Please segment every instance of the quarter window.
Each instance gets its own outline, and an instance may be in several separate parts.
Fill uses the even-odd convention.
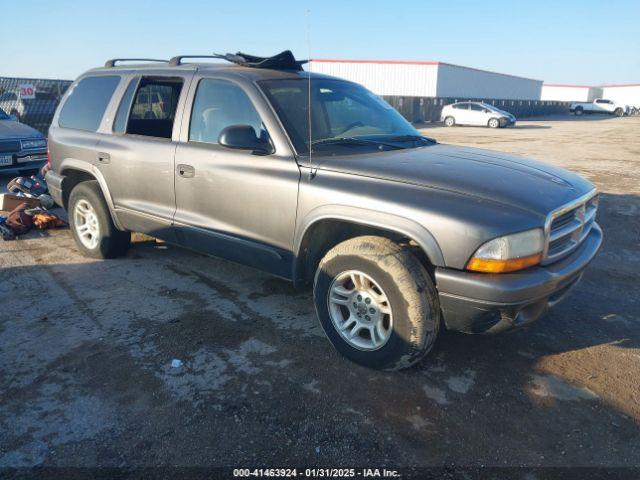
[[[61,127],[90,131],[97,131],[107,106],[120,80],[120,76],[98,76],[96,77],[87,77],[81,80],[74,86],[61,110],[58,122]]]
[[[217,144],[221,131],[228,126],[237,125],[251,125],[259,138],[267,139],[267,133],[253,104],[247,95],[240,87],[233,83],[225,80],[209,79],[203,79],[199,83],[193,105],[189,133],[189,140],[191,141]]]
[[[183,83],[181,78],[142,77],[133,101],[126,128],[126,133],[131,134],[171,139],[176,111]]]

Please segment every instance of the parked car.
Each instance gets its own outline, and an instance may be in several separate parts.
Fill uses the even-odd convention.
[[[604,113],[614,115],[620,117],[625,114],[626,106],[611,100],[599,98],[591,102],[584,102],[572,103],[570,106],[570,112],[577,116],[580,116],[586,113]]]
[[[441,114],[441,119],[447,127],[451,127],[458,125],[464,125],[487,126],[493,128],[505,127],[511,125],[515,125],[516,121],[515,116],[508,112],[499,109],[491,105],[480,102],[459,102],[443,107]]]
[[[58,97],[52,93],[46,92],[36,92],[35,98],[29,99],[22,98],[18,92],[8,91],[0,94],[0,108],[10,115],[15,117],[19,122],[29,122],[38,117],[43,118],[52,117],[58,104]]]
[[[423,136],[385,101],[354,82],[303,71],[289,51],[269,59],[237,54],[223,57],[237,64],[187,64],[181,56],[168,62],[118,66],[116,60],[82,75],[74,83],[58,108],[49,131],[51,169],[45,177],[54,200],[68,210],[71,231],[80,252],[94,258],[124,256],[130,244],[130,231],[142,232],[181,246],[258,268],[301,285],[313,285],[314,306],[326,335],[338,351],[355,362],[373,368],[396,369],[411,366],[432,349],[441,327],[471,333],[495,333],[531,323],[560,301],[577,282],[601,246],[602,232],[595,220],[598,201],[596,190],[588,180],[561,168],[503,153],[442,144]],[[161,118],[131,112],[139,97],[154,89],[164,91],[166,115]]]
[[[0,172],[9,171],[34,171],[43,166],[47,159],[46,153],[47,147],[47,143],[45,137],[38,131],[28,126],[18,122],[0,108]]]

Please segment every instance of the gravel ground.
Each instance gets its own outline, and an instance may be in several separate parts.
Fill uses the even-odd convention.
[[[150,466],[272,466],[317,465],[327,467],[362,466],[640,466],[640,139],[640,118],[559,118],[521,122],[513,129],[447,128],[426,125],[424,132],[440,141],[524,154],[574,170],[592,180],[602,191],[599,219],[606,236],[604,248],[568,299],[529,329],[489,338],[444,332],[429,357],[411,370],[395,373],[370,371],[349,363],[334,352],[317,323],[309,291],[295,291],[288,283],[247,268],[139,237],[126,258],[106,261],[87,260],[77,253],[69,231],[34,232],[19,240],[0,244],[0,467],[39,466],[133,467]]]

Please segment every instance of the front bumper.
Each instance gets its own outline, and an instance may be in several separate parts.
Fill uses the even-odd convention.
[[[595,222],[590,232],[579,248],[569,256],[550,265],[531,268],[521,272],[506,274],[490,274],[474,273],[443,268],[438,268],[435,273],[441,308],[447,328],[470,333],[495,333],[530,323],[541,317],[550,308],[557,304],[580,279],[584,270],[600,249],[603,236],[600,228]]]

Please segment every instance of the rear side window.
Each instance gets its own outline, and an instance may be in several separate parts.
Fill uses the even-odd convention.
[[[475,104],[470,104],[470,109],[474,111],[483,111],[484,109],[481,105]]]
[[[463,110],[467,110],[469,105],[470,104],[463,103],[459,103],[461,104],[455,104],[454,103],[453,108]]]
[[[183,83],[182,79],[178,78],[142,77],[138,89],[134,97],[126,128],[126,133],[162,138],[171,138],[176,111]]]
[[[61,110],[58,123],[61,127],[89,131],[97,131],[107,106],[120,80],[120,76],[100,76],[98,77],[87,77],[81,80],[72,90]]]

